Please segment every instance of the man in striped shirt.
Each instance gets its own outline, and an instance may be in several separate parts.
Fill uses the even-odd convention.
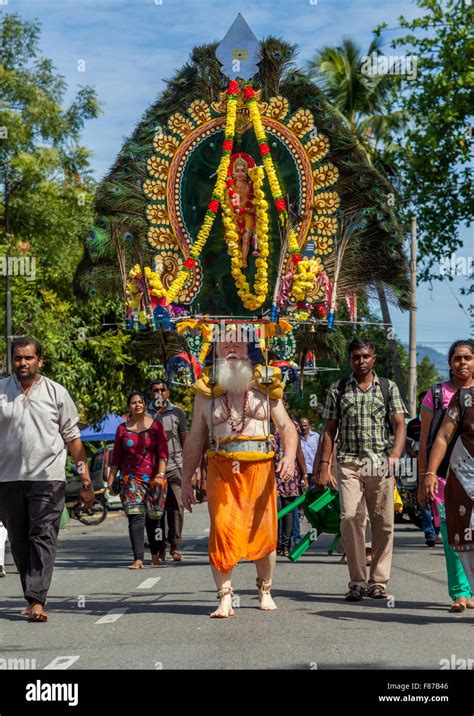
[[[369,341],[355,338],[348,347],[349,359],[352,370],[351,378],[332,385],[329,391],[323,413],[326,421],[322,438],[322,452],[319,467],[319,485],[328,485],[339,490],[341,513],[341,533],[347,558],[350,576],[349,589],[345,599],[359,602],[366,593],[373,598],[387,598],[386,586],[390,576],[393,546],[394,505],[394,471],[404,450],[406,437],[405,416],[406,410],[397,387],[392,381],[378,377],[373,369],[376,361],[375,346]],[[365,544],[365,502],[372,529],[372,561],[369,580],[367,583]],[[331,474],[329,467],[337,434],[337,477]]]

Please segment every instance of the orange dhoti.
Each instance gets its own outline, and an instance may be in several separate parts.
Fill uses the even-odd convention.
[[[262,460],[236,460],[232,455],[226,456],[215,454],[208,457],[207,476],[207,493],[210,518],[209,551],[210,562],[220,572],[227,572],[235,566],[240,559],[259,560],[276,549],[277,541],[277,507],[276,486],[273,457]]]

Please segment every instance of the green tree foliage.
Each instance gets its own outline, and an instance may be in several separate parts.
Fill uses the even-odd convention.
[[[422,280],[440,278],[438,263],[442,257],[449,256],[461,246],[459,227],[462,222],[470,224],[473,213],[472,190],[472,168],[469,163],[472,134],[470,121],[474,100],[472,59],[474,47],[472,32],[474,8],[470,0],[417,0],[417,4],[424,14],[412,21],[399,17],[399,25],[408,34],[395,36],[391,43],[392,47],[416,58],[416,77],[411,80],[403,78],[393,94],[391,110],[404,113],[409,119],[397,141],[398,150],[393,153],[392,159],[401,178],[404,198],[418,218],[419,236],[419,267]],[[388,25],[382,25],[376,31],[378,36]]]
[[[393,169],[387,158],[394,148],[390,139],[391,133],[402,126],[404,121],[403,112],[388,111],[388,100],[393,89],[394,79],[390,74],[368,74],[365,70],[365,58],[381,52],[381,40],[374,37],[364,58],[358,45],[349,38],[344,38],[340,46],[325,46],[317,51],[313,59],[308,64],[309,72],[318,86],[323,90],[369,163],[373,164],[384,176],[393,181],[395,177]],[[395,338],[388,338],[388,348],[394,372],[394,378],[403,396],[406,393]],[[383,318],[386,323],[391,322],[385,286],[379,281],[377,288]],[[399,202],[395,202],[395,190],[392,186],[385,200],[392,205],[399,206]],[[401,227],[404,223],[403,214],[398,210],[398,219]]]
[[[427,356],[425,355],[417,367],[417,388],[418,394],[421,392],[425,392],[434,384],[442,380],[443,379],[438,372]]]
[[[0,200],[0,260],[8,254],[21,266],[28,267],[28,276],[16,275],[11,278],[14,335],[31,334],[43,344],[46,361],[45,373],[68,388],[76,401],[84,420],[95,420],[111,410],[123,411],[125,394],[131,387],[145,387],[147,379],[147,365],[136,365],[129,349],[130,336],[119,326],[103,326],[122,314],[123,302],[110,297],[96,298],[92,295],[84,302],[78,301],[73,292],[73,278],[84,251],[82,241],[93,222],[93,194],[95,189],[88,162],[89,152],[80,145],[80,133],[85,122],[98,115],[99,107],[93,88],[81,87],[69,107],[62,107],[67,84],[56,72],[50,60],[40,57],[38,48],[40,32],[39,23],[22,20],[18,15],[6,15],[0,25],[0,125],[3,129],[0,141],[0,178],[2,193]],[[4,335],[5,279],[0,279],[0,329]],[[4,371],[5,342],[2,337],[0,371]]]

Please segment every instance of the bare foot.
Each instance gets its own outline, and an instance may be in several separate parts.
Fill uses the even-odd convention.
[[[259,606],[260,610],[267,611],[273,611],[277,609],[277,607],[272,598],[270,592],[267,592],[259,596],[260,605]]]
[[[212,613],[210,615],[211,618],[225,618],[234,616],[234,610],[232,607],[232,594],[227,594],[220,599],[218,608]]]
[[[474,609],[474,598],[468,598],[466,601],[466,607],[469,609]]]
[[[160,557],[161,556],[157,554],[151,556],[151,564],[155,566],[157,566],[163,563],[165,561]]]
[[[273,611],[277,609],[277,608],[271,596],[270,591],[271,586],[272,582],[271,579],[261,579],[257,577],[256,584],[257,584],[259,601],[259,609],[265,611]]]
[[[28,617],[28,621],[33,622],[47,622],[48,618],[47,614],[44,612],[44,608],[42,604],[38,602],[33,602],[30,608],[30,612]]]
[[[28,616],[30,615],[31,607],[29,606],[25,608],[20,612],[20,615],[24,616]]]
[[[128,565],[128,569],[142,569],[143,567],[143,562],[140,560],[135,560],[135,561],[132,565]]]

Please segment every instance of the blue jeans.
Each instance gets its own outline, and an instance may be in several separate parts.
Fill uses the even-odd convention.
[[[299,508],[295,508],[293,512],[294,519],[293,520],[293,527],[292,531],[291,538],[294,543],[301,541],[300,525],[299,514],[300,516]]]
[[[435,539],[439,533],[439,528],[434,527],[433,517],[432,513],[431,508],[428,509],[420,508],[420,511],[422,523],[422,529],[424,533],[426,539]]]

